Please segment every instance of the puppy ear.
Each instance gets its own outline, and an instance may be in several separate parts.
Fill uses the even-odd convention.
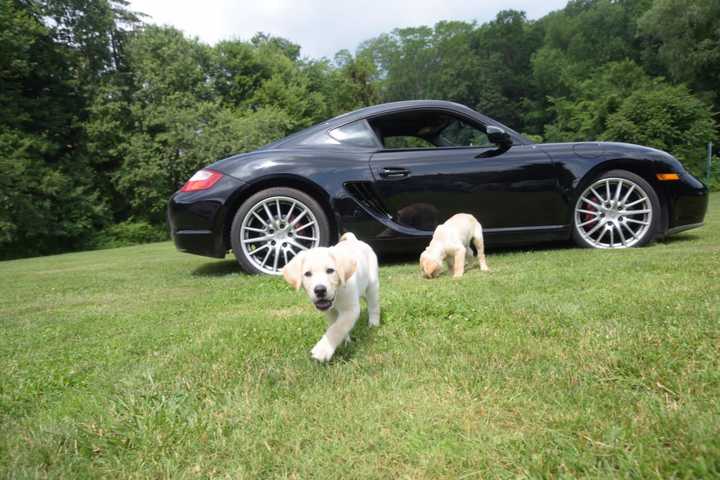
[[[285,280],[298,291],[302,283],[302,276],[303,262],[305,251],[301,251],[282,269],[282,273]]]
[[[357,268],[357,264],[356,260],[344,252],[333,249],[331,249],[330,254],[335,261],[336,269],[340,279],[341,285],[344,285],[347,280],[354,274]]]

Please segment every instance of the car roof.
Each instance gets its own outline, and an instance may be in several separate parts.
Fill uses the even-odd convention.
[[[265,146],[261,150],[286,147],[300,142],[306,138],[322,130],[329,130],[351,122],[378,115],[387,113],[427,108],[444,109],[462,113],[479,119],[486,123],[497,125],[521,137],[518,133],[493,119],[459,103],[441,100],[406,100],[386,103],[365,107],[339,115],[295,133]]]
[[[455,102],[439,100],[409,100],[403,101],[390,102],[362,108],[346,113],[340,115],[329,120],[327,122],[343,121],[342,123],[380,114],[400,110],[426,108],[445,108],[453,110],[464,110],[474,112],[473,110],[461,104]]]

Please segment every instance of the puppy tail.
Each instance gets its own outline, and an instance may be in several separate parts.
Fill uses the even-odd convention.
[[[357,241],[358,240],[356,236],[352,233],[350,232],[346,232],[341,236],[339,240],[340,242],[349,240],[353,240]]]

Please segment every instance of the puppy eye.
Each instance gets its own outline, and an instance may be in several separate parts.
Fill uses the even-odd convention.
[[[336,271],[334,269],[330,268],[329,267],[326,271],[327,274],[332,274]]]
[[[310,277],[312,276],[312,272],[310,271],[306,271],[308,272],[305,272],[304,276],[306,277]]]

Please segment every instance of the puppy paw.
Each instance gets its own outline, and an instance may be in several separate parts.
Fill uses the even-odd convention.
[[[380,318],[379,314],[376,316],[370,316],[368,320],[368,325],[371,327],[376,327],[380,325]]]
[[[324,335],[316,344],[311,351],[311,357],[316,360],[320,362],[325,362],[329,361],[332,357],[335,350]]]

